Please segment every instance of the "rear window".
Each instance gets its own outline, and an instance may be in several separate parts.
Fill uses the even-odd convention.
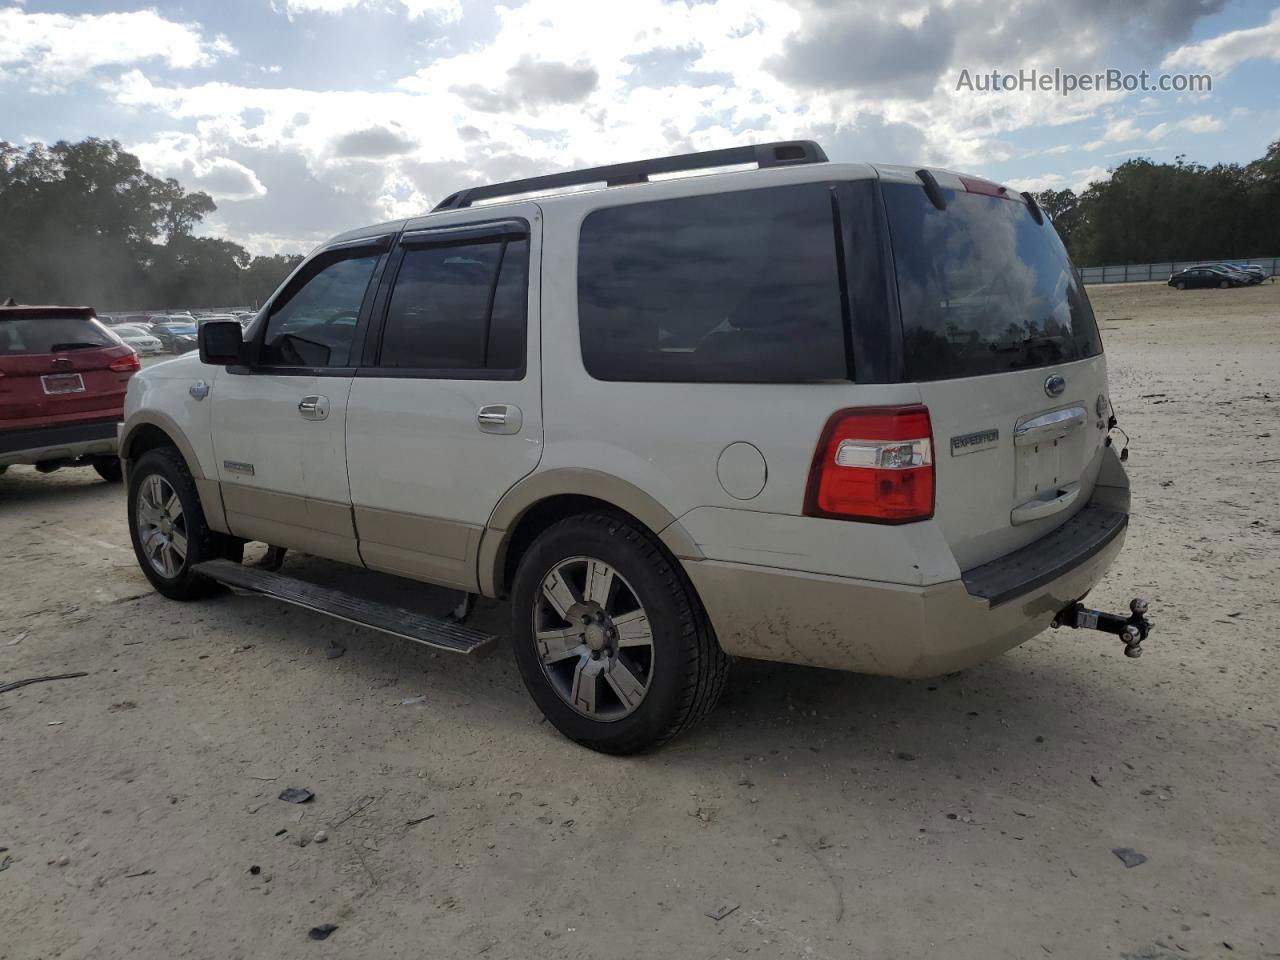
[[[901,308],[906,376],[910,381],[967,377],[1073,361],[1100,354],[1101,345],[1094,316],[1080,281],[1052,224],[1037,224],[1025,203],[976,194],[944,190],[946,210],[937,210],[919,185],[886,183],[884,188]]]
[[[578,273],[579,322],[583,360],[588,372],[599,380],[690,382],[806,382],[849,379],[848,360],[831,187],[825,183],[808,184],[674,199],[600,209],[586,216],[580,234]]]
[[[96,321],[83,317],[33,317],[22,319],[0,319],[0,355],[45,354],[82,349],[93,349],[118,345],[115,339]]]

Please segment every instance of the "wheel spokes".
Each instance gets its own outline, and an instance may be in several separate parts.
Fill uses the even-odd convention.
[[[617,643],[619,647],[650,646],[653,641],[650,623],[646,613],[643,609],[638,609],[629,613],[614,617],[612,622],[618,633]]]
[[[555,568],[544,580],[542,587],[543,594],[561,618],[567,621],[570,608],[581,602],[577,591],[562,575],[562,568]]]
[[[574,706],[589,714],[594,714],[597,710],[599,678],[606,662],[585,655],[580,659],[574,672],[573,683],[570,698]]]
[[[646,688],[625,663],[619,657],[615,656],[608,661],[608,666],[605,672],[605,678],[623,704],[631,710],[638,705],[643,698]]]
[[[569,629],[552,629],[536,632],[535,638],[541,658],[545,664],[556,663],[575,655],[581,655],[586,652],[583,634],[580,630]]]
[[[614,580],[614,572],[612,568],[598,560],[588,560],[587,565],[583,601],[588,602],[594,602],[602,608],[607,610],[608,603]]]

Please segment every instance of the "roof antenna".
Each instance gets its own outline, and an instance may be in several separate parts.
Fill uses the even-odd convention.
[[[0,306],[9,307],[14,307],[18,305],[15,300],[11,295],[10,297],[5,300],[3,304],[0,304]]]
[[[939,184],[934,176],[929,170],[923,168],[916,171],[916,174],[922,182],[927,196],[935,207],[940,211],[946,209],[946,201]]]

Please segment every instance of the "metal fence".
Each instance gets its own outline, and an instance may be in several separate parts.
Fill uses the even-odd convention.
[[[1116,265],[1079,268],[1084,284],[1095,284],[1149,281],[1167,281],[1171,273],[1205,263],[1228,262],[1232,263],[1255,264],[1262,267],[1269,277],[1280,274],[1280,257],[1248,257],[1217,261],[1208,260]]]

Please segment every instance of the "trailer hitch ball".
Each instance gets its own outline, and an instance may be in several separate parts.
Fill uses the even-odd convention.
[[[1129,605],[1131,613],[1129,617],[1086,608],[1077,601],[1057,613],[1050,625],[1056,629],[1062,627],[1097,630],[1117,636],[1123,642],[1125,656],[1131,658],[1141,657],[1142,651],[1141,645],[1148,637],[1154,625],[1146,613],[1150,605],[1144,598],[1133,598]]]

